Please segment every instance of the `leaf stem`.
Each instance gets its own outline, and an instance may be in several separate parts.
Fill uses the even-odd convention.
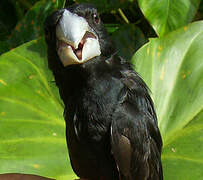
[[[119,7],[118,11],[120,15],[127,24],[129,24],[129,21],[121,9]]]

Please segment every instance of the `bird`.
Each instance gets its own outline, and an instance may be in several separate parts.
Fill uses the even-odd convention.
[[[150,91],[146,84],[139,74],[134,70],[132,64],[120,55],[104,26],[97,10],[93,5],[85,3],[76,4],[57,10],[47,17],[44,24],[45,41],[47,45],[47,51],[48,67],[52,72],[62,100],[64,104],[64,117],[66,125],[66,138],[70,162],[73,170],[81,180],[163,180],[163,175],[161,159],[162,143],[161,135],[158,126],[157,117],[152,99],[150,96]]]

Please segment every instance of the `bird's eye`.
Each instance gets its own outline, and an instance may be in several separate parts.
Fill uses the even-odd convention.
[[[100,19],[97,13],[94,13],[93,15],[94,21],[97,25],[100,21]]]

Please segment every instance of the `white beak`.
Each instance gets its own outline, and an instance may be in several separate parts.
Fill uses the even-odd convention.
[[[97,36],[92,29],[88,24],[85,18],[81,17],[76,14],[74,14],[67,10],[65,10],[56,28],[57,46],[57,50],[59,57],[63,64],[65,66],[73,64],[80,64],[85,62],[101,54],[100,48],[99,41]]]

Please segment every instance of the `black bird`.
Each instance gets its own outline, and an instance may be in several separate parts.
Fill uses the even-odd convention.
[[[141,78],[133,69],[130,63],[118,55],[110,38],[107,34],[96,9],[92,5],[86,4],[77,4],[70,7],[58,10],[49,16],[45,22],[45,37],[48,48],[48,59],[49,67],[52,71],[62,99],[65,105],[64,113],[66,124],[66,134],[67,142],[71,164],[74,171],[81,179],[94,180],[163,180],[161,158],[162,140],[157,123],[157,119],[152,100],[149,95],[147,86]]]

